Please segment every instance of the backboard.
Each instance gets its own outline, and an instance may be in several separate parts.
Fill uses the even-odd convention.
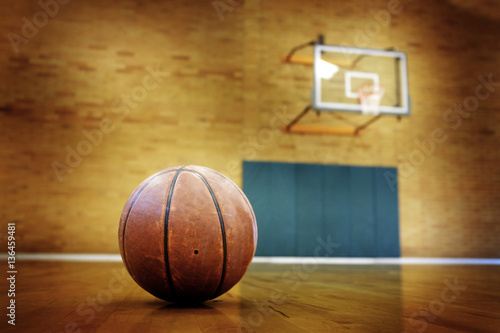
[[[409,99],[406,54],[402,52],[384,50],[315,44],[314,49],[314,85],[312,95],[312,109],[326,111],[342,111],[358,113],[366,113],[361,104],[362,90],[367,87],[380,89],[381,93],[380,105],[376,113],[395,115],[410,115],[410,103]]]

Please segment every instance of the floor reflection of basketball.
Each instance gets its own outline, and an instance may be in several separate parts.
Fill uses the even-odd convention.
[[[139,285],[154,296],[168,301],[179,302],[200,302],[217,297],[232,288],[244,275],[254,255],[257,241],[257,225],[251,205],[241,190],[229,179],[216,171],[200,166],[185,166],[166,169],[149,177],[137,187],[127,201],[121,216],[119,232],[120,249],[123,260],[130,274]]]

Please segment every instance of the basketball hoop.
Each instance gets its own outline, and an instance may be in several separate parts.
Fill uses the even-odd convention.
[[[383,96],[385,92],[385,88],[381,86],[372,84],[362,85],[358,90],[358,95],[359,101],[361,105],[361,110],[362,114],[367,114],[378,115],[380,112],[380,103]]]

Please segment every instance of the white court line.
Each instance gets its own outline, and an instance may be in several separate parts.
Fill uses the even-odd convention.
[[[408,264],[445,265],[500,265],[500,259],[478,258],[424,258],[410,257],[388,258],[361,258],[339,257],[254,257],[252,262],[257,263],[286,264],[312,264],[310,263],[325,264],[364,265],[371,264],[394,265]],[[17,260],[63,261],[111,262],[122,262],[120,254],[64,254],[42,253],[19,253],[15,256]],[[1,253],[0,259],[7,260],[7,254]]]
[[[77,261],[100,262],[121,262],[122,260],[120,254],[65,254],[43,253],[18,253],[15,255],[16,261],[26,260],[53,261]],[[8,256],[5,254],[0,254],[0,259],[7,259]]]
[[[422,258],[410,257],[388,258],[361,258],[339,257],[254,257],[253,262],[263,263],[286,264],[314,263],[321,264],[330,264],[357,265],[376,264],[389,265],[412,264],[448,265],[500,265],[500,259],[478,258]]]

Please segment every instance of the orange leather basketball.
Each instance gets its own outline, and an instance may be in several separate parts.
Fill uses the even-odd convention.
[[[119,230],[119,245],[123,261],[132,278],[144,289],[153,295],[166,301],[192,303],[205,301],[219,296],[231,289],[244,275],[255,253],[257,242],[257,225],[253,210],[246,196],[230,179],[211,169],[199,166],[182,166],[167,169],[157,173],[144,180],[133,192],[126,203],[121,216]]]

